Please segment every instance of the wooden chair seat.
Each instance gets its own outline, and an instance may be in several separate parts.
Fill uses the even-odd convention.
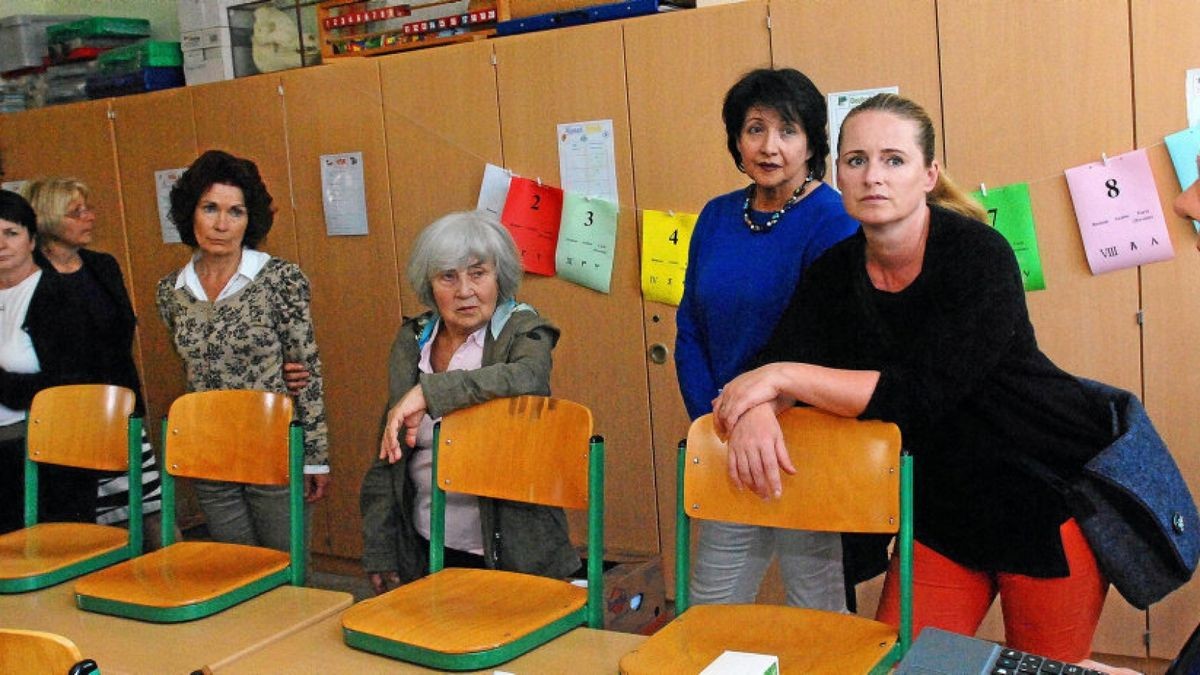
[[[0,580],[21,579],[50,573],[113,552],[127,549],[129,532],[122,528],[85,523],[57,523],[40,523],[28,528],[0,535]]]
[[[75,593],[82,607],[88,598],[158,609],[178,608],[214,600],[237,589],[286,571],[290,561],[288,553],[271,549],[234,544],[207,542],[181,542],[86,576],[76,582]]]
[[[343,616],[342,625],[345,630],[446,654],[469,654],[497,649],[584,609],[588,598],[586,589],[555,579],[502,571],[448,568],[350,608]],[[562,633],[581,622],[577,621],[564,628]]]
[[[852,615],[774,605],[694,605],[620,660],[620,672],[629,675],[675,672],[699,672],[726,650],[770,654],[779,657],[780,673],[869,673],[892,649],[898,638],[897,630],[889,625]]]
[[[0,629],[0,673],[47,673],[64,674],[69,672],[82,658],[80,651],[72,641],[60,635],[39,631],[12,629]]]

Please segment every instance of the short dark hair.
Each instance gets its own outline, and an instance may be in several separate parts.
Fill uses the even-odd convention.
[[[822,94],[807,76],[792,68],[772,69],[755,69],[743,76],[726,94],[722,110],[727,137],[727,147],[738,169],[744,170],[737,144],[748,110],[757,106],[774,110],[786,121],[803,127],[811,155],[807,162],[809,171],[817,181],[824,177],[829,149],[829,142],[826,129],[827,119],[826,103]]]
[[[28,202],[19,194],[8,190],[0,190],[0,219],[16,224],[25,228],[31,237],[35,237],[37,233],[37,222],[35,212]]]
[[[200,155],[182,175],[170,192],[170,219],[175,225],[183,242],[193,248],[197,247],[193,220],[196,207],[201,197],[215,184],[227,185],[239,188],[242,192],[247,212],[247,226],[242,245],[254,250],[271,229],[273,222],[272,198],[261,178],[256,163],[219,150],[209,150]]]

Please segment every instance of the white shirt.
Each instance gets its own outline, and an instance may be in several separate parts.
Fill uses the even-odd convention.
[[[435,421],[427,413],[423,418],[418,429],[416,449],[410,456],[408,470],[416,488],[413,517],[416,528],[426,539],[430,538],[432,463],[432,434]],[[452,549],[483,555],[482,528],[477,497],[469,494],[446,492],[446,513],[445,544]],[[473,370],[481,367],[487,324],[466,338],[452,356],[446,370]],[[422,373],[432,373],[431,349],[441,324],[439,320],[430,339],[422,346],[419,368]]]
[[[25,321],[30,301],[43,272],[39,269],[13,287],[6,289],[0,289],[0,368],[12,373],[29,374],[40,372],[40,365],[30,337],[22,327]],[[0,427],[23,421],[26,417],[26,410],[13,410],[0,404]]]
[[[251,249],[243,248],[241,258],[238,269],[229,280],[213,302],[218,302],[234,295],[252,282],[270,259],[269,254]],[[182,270],[176,281],[175,289],[186,288],[195,299],[202,301],[210,301],[195,271],[195,263],[201,254],[197,252]]]

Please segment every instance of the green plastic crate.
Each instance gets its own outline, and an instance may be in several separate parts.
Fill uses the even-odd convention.
[[[181,67],[183,62],[182,52],[179,42],[145,40],[134,44],[105,51],[97,58],[99,71],[106,74],[131,72],[149,67]]]
[[[97,16],[66,23],[48,26],[46,30],[48,43],[60,43],[78,39],[101,38],[127,38],[148,37],[150,33],[150,23],[148,19]]]

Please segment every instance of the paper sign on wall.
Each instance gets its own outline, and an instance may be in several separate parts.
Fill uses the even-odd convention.
[[[997,188],[987,188],[985,195],[981,190],[972,194],[986,208],[989,224],[1002,234],[1012,247],[1018,262],[1025,291],[1043,290],[1045,286],[1044,276],[1039,253],[1028,183],[1020,183]]]
[[[898,86],[884,87],[841,92],[832,92],[827,95],[828,126],[830,139],[831,169],[828,181],[830,185],[836,186],[838,141],[843,121],[850,111],[869,98],[880,93],[886,93],[899,94]]]
[[[698,215],[644,210],[642,214],[642,245],[641,282],[643,295],[646,300],[678,306],[682,296],[690,242]]]
[[[367,213],[366,209],[363,158],[361,152],[346,153],[321,155],[319,159],[321,165],[322,197],[327,235],[332,236],[368,235]]]
[[[1197,157],[1200,153],[1200,128],[1188,128],[1164,137],[1165,144],[1169,152],[1182,191],[1189,187],[1199,178],[1197,166]],[[1200,222],[1192,221],[1195,230],[1200,233]]]
[[[1102,162],[1096,162],[1069,169],[1065,172],[1089,265],[1093,275],[1154,262],[1169,260],[1174,256],[1146,151],[1139,149]]]
[[[177,229],[169,217],[170,207],[170,192],[181,175],[187,170],[185,168],[154,171],[156,201],[159,218],[161,236],[164,243],[181,243],[181,239]]]
[[[1186,75],[1186,96],[1185,96],[1188,121],[1188,126],[1193,127],[1200,126],[1200,68],[1187,70]]]
[[[21,193],[29,182],[25,180],[13,180],[11,181],[5,181],[0,184],[0,189],[11,191],[12,192]]]
[[[499,218],[503,210],[507,198],[511,177],[511,173],[499,166],[487,164],[484,173],[476,206],[477,210],[486,211]]]
[[[555,252],[562,213],[563,191],[557,187],[539,184],[526,178],[512,176],[507,199],[500,219],[513,236],[526,272],[549,276],[553,276],[555,272]]]
[[[563,204],[563,210],[556,251],[556,268],[558,277],[607,294],[610,290],[614,257],[618,210],[616,205],[609,201],[566,191]]]
[[[563,190],[600,198],[619,205],[615,160],[613,125],[612,120],[596,120],[584,122],[557,125],[560,172],[560,183]]]

